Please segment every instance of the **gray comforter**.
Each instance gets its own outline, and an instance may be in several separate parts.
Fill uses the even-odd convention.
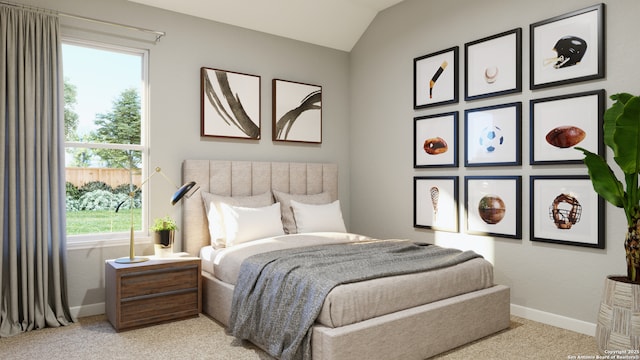
[[[481,256],[474,252],[443,248],[434,245],[418,244],[404,240],[383,240],[377,241],[319,246],[273,251],[249,257],[243,262],[235,288],[229,328],[230,333],[239,338],[249,340],[266,350],[271,355],[281,359],[311,359],[311,328],[320,312],[326,295],[337,285],[387,276],[399,275],[431,270],[450,266]]]

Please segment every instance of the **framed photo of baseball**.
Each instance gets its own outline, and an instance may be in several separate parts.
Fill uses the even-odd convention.
[[[482,166],[502,166],[521,165],[521,102],[516,102],[505,104],[485,107],[465,110],[465,167]]]
[[[517,239],[522,239],[521,176],[465,176],[465,205],[466,233],[471,234],[503,237]]]
[[[457,150],[458,128],[458,111],[446,113],[424,116],[414,118],[414,168],[445,167],[458,167],[458,154]]]
[[[604,154],[603,131],[603,119],[605,103],[605,90],[587,92],[530,100],[530,165],[559,164],[583,164],[584,154],[573,147],[578,146],[600,155]]]
[[[604,201],[593,189],[591,181],[588,175],[574,175],[559,176],[545,175],[545,176],[530,176],[530,221],[531,241],[535,241],[604,249],[605,245],[604,216]]]
[[[465,100],[471,100],[520,92],[522,91],[522,29],[518,28],[465,44]]]
[[[429,229],[440,231],[455,232],[459,232],[458,217],[458,176],[435,176],[433,177],[414,177],[414,227]]]
[[[456,103],[459,101],[458,92],[458,60],[459,46],[454,47],[419,57],[414,59],[414,109],[420,109],[435,106]]]
[[[530,90],[602,78],[605,76],[605,36],[604,15],[605,5],[601,3],[593,6],[531,24],[530,29]]]

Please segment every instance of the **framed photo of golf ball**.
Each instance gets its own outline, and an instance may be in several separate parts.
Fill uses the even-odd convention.
[[[517,28],[502,33],[465,44],[465,100],[471,100],[514,93],[522,92],[522,28]]]
[[[466,225],[466,233],[471,234],[503,237],[517,239],[522,239],[521,176],[465,176],[465,192],[464,197]]]
[[[465,110],[465,167],[482,166],[506,166],[521,165],[521,101],[512,103],[479,108]]]
[[[531,240],[536,241],[603,249],[605,249],[604,211],[604,200],[594,191],[589,175],[542,175],[530,177],[530,226]]]
[[[530,165],[559,164],[582,164],[584,156],[583,152],[577,151],[574,147],[581,147],[599,155],[604,154],[603,131],[603,119],[605,104],[605,90],[587,92],[530,100]]]
[[[455,232],[459,232],[458,217],[458,176],[439,176],[429,177],[423,176],[421,177],[414,177],[414,227],[429,229],[440,231]]]

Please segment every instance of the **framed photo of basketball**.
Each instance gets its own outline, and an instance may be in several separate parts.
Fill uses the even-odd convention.
[[[471,234],[521,239],[522,235],[521,176],[465,176],[465,193],[464,197],[466,225],[466,233]]]

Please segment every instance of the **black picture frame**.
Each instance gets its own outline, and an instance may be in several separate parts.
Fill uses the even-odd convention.
[[[438,231],[455,232],[459,232],[458,209],[458,176],[416,176],[414,180],[414,227],[434,230]]]
[[[591,181],[588,175],[539,175],[530,177],[530,225],[531,241],[561,244],[601,249],[605,249],[605,205],[604,200],[593,189]]]
[[[414,168],[451,167],[458,167],[458,148],[457,144],[458,134],[458,111],[446,113],[422,116],[414,118],[414,147],[413,151],[414,155]]]
[[[414,109],[421,109],[448,104],[458,103],[459,99],[459,74],[459,67],[458,63],[459,53],[459,47],[455,46],[450,48],[415,58],[413,66],[414,84],[413,89]]]
[[[521,143],[522,103],[518,102],[476,108],[465,110],[465,132],[464,136],[465,142],[465,167],[486,166],[511,166],[522,165]]]
[[[597,90],[530,100],[530,165],[568,164],[583,164],[584,154],[573,147],[578,146],[600,155],[604,155],[603,128],[603,117],[605,109],[605,90]]]
[[[505,32],[471,42],[465,44],[465,101],[522,92],[522,28],[517,28]]]
[[[589,7],[534,23],[530,25],[530,89],[537,89],[603,78],[605,77],[605,5],[601,3]]]
[[[522,176],[465,176],[465,192],[464,199],[466,226],[466,233],[470,234],[501,237],[515,239],[522,239]]]
[[[236,138],[257,140],[261,138],[261,76],[212,68],[201,67],[201,136],[206,137]]]

